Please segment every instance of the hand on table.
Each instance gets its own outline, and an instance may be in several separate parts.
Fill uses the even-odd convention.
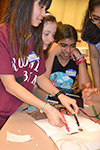
[[[46,108],[44,112],[45,112],[48,118],[49,123],[54,126],[55,125],[60,126],[61,127],[65,125],[66,121],[62,115],[56,108],[52,107],[53,109],[53,111],[50,110],[50,106],[48,106],[50,105],[46,106]],[[64,106],[68,109],[71,114],[75,114],[73,113],[77,114],[79,109],[76,103],[76,100],[73,99],[66,96],[67,95],[61,94],[59,95],[59,99],[63,105]],[[75,110],[72,109],[70,105],[72,105],[74,109]]]
[[[56,108],[52,107],[53,109],[53,111],[51,111],[49,110],[46,114],[48,118],[49,123],[53,126],[57,126],[62,127],[65,125],[66,121],[64,117],[62,115]]]
[[[59,97],[59,99],[62,104],[62,105],[66,107],[67,110],[68,108],[68,110],[71,114],[75,114],[73,113],[77,114],[79,109],[76,103],[76,100],[69,97],[63,94],[60,94]],[[72,107],[70,105],[74,106],[73,107],[73,110]]]

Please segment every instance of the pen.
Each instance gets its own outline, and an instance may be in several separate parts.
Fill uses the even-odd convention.
[[[78,119],[74,113],[74,117],[78,126],[80,126]]]

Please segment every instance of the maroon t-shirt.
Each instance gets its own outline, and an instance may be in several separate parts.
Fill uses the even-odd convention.
[[[13,55],[12,49],[9,48],[8,37],[8,24],[3,24],[1,25],[0,26],[0,75],[14,75],[17,82],[27,89],[27,90],[31,92],[36,82],[36,80],[37,76],[42,75],[45,71],[46,70],[45,66],[45,62],[43,54],[42,55],[39,59],[35,54],[33,50],[33,41],[31,36],[28,48],[28,50],[27,59],[23,58],[19,59],[16,59]],[[0,127],[6,119],[17,110],[17,108],[23,103],[19,99],[8,93],[5,89],[0,79]],[[17,45],[15,41],[15,51],[17,51]]]

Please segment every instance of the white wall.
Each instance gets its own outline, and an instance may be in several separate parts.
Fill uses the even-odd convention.
[[[63,21],[61,22],[69,24],[73,25],[76,29],[81,29],[81,26],[84,15],[88,5],[88,1],[90,0],[53,0],[51,6],[49,10],[55,17],[56,15],[57,21]]]

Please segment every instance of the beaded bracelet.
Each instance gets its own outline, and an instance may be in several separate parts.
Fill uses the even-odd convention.
[[[77,64],[75,65],[78,65],[83,62],[86,62],[86,59],[82,59],[84,60],[74,62]]]
[[[53,110],[53,109],[51,105],[49,103],[45,103],[40,111],[42,114],[44,109],[44,107],[47,105],[45,104],[49,104],[49,105],[51,109],[52,112]]]
[[[83,59],[79,61],[74,62],[77,64],[75,65],[78,65],[83,62],[86,62],[86,59]]]
[[[83,55],[79,57],[75,60],[78,61],[82,59],[84,59],[84,56]]]

